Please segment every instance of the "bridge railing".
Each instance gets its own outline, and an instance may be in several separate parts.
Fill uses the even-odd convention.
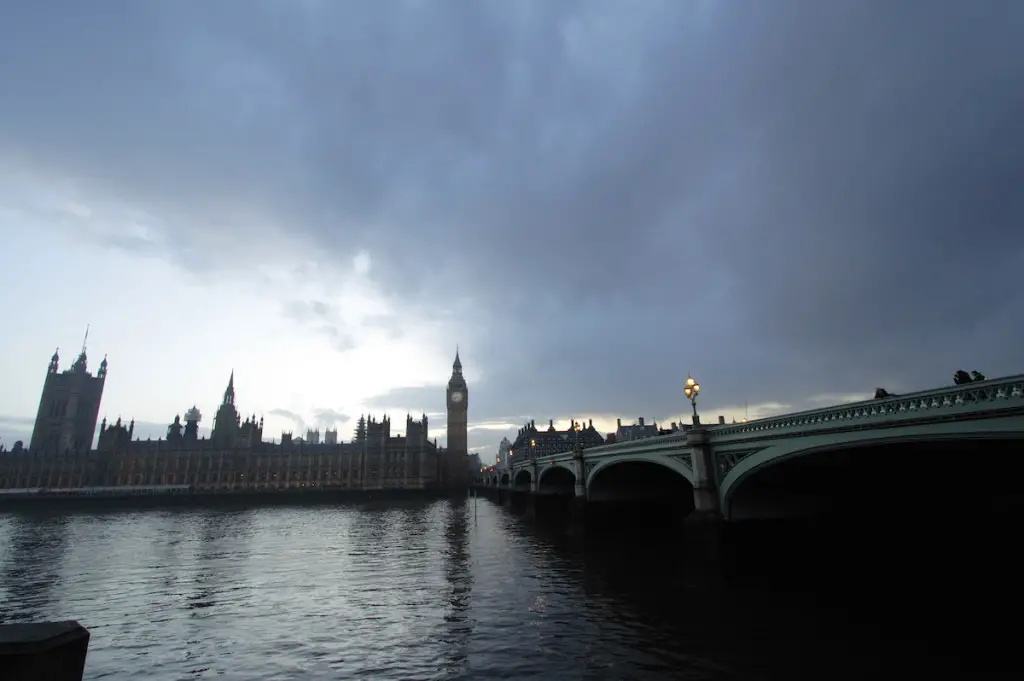
[[[735,435],[754,434],[790,428],[802,428],[825,424],[838,424],[851,421],[913,415],[921,413],[1010,400],[1019,401],[1024,407],[1024,374],[983,381],[869,400],[766,418],[728,426],[716,426],[709,428],[712,439]]]
[[[659,435],[597,446],[584,449],[583,453],[586,458],[623,454],[642,451],[646,453],[653,450],[670,449],[676,449],[686,443],[686,431],[666,435]],[[567,461],[573,459],[575,455],[574,451],[570,450],[564,452],[540,455],[533,458],[524,458],[513,463],[513,468],[520,469],[534,463],[541,465],[556,461]]]
[[[667,435],[657,435],[593,447],[585,450],[585,455],[590,456],[609,454],[618,454],[627,453],[634,450],[648,450],[655,446],[666,445],[666,449],[685,444],[687,436],[686,431],[679,432]]]

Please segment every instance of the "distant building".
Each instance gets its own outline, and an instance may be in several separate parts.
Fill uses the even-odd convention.
[[[315,430],[307,429],[307,434],[305,440],[306,443],[311,444],[320,444],[321,439],[320,434],[318,426]]]
[[[578,442],[581,448],[590,448],[605,444],[605,440],[593,425],[592,420],[585,424],[571,420],[569,428],[563,431],[557,430],[550,419],[548,429],[540,430],[536,428],[535,421],[532,420],[517,431],[517,436],[509,450],[509,458],[520,457],[533,458],[572,451]]]
[[[454,491],[468,482],[467,427],[467,389],[457,354],[448,391],[449,409],[448,438],[452,446],[446,452],[428,437],[429,425],[425,414],[419,422],[407,415],[404,435],[392,435],[390,418],[360,417],[352,442],[338,442],[337,429],[326,431],[323,445],[319,443],[319,429],[306,434],[310,444],[284,433],[280,445],[263,441],[263,419],[253,414],[243,420],[235,404],[234,375],[232,371],[209,438],[198,438],[199,410],[193,406],[183,417],[177,414],[167,428],[167,438],[143,441],[135,438],[134,421],[102,422],[96,450],[90,450],[108,365],[104,358],[95,377],[87,372],[85,348],[69,370],[58,374],[58,353],[51,358],[33,436],[34,447],[24,452],[20,444],[0,458],[0,489],[45,487],[56,489],[115,486],[186,485],[201,491],[271,490],[304,487],[372,490],[441,488]]]
[[[215,416],[211,436],[214,446],[226,448],[250,447],[262,443],[263,421],[262,416],[257,423],[255,413],[243,423],[235,404],[234,374],[232,370],[222,401]]]
[[[59,350],[52,355],[48,368],[30,442],[30,451],[56,453],[87,451],[91,449],[96,430],[97,422],[107,371],[107,358],[103,359],[95,376],[88,372],[86,345],[84,341],[81,352],[69,369],[59,373]]]
[[[176,415],[172,423],[168,426],[166,440],[168,448],[190,448],[199,445],[198,425],[201,420],[201,412],[194,406],[185,412],[185,423],[182,427],[180,415]],[[102,421],[96,450],[105,452],[122,451],[130,448],[134,435],[134,419],[126,427],[119,417],[115,423],[108,425],[105,417]]]
[[[651,424],[645,424],[645,417],[639,417],[637,424],[622,426],[622,419],[617,419],[617,429],[615,433],[615,441],[619,443],[651,437],[658,435],[659,429],[656,422]]]
[[[97,447],[97,451],[116,451],[128,448],[133,440],[134,432],[134,419],[126,427],[122,422],[120,416],[116,422],[108,426],[105,417],[101,424]],[[180,426],[180,419],[177,415],[174,422],[171,427]]]
[[[469,402],[468,387],[463,372],[463,366],[457,349],[446,392],[447,420],[447,436],[442,477],[449,484],[456,487],[464,487],[468,481],[466,463],[468,452],[468,406]],[[424,428],[427,418],[423,416]]]
[[[509,454],[512,447],[512,442],[509,441],[507,437],[504,437],[499,445],[495,463],[498,468],[502,470],[507,470],[511,465]]]

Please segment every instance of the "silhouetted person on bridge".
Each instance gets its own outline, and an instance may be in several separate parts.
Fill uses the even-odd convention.
[[[976,371],[973,371],[969,373],[963,370],[957,370],[954,375],[954,381],[955,385],[964,385],[969,383],[983,381],[987,380],[986,376],[980,372]]]

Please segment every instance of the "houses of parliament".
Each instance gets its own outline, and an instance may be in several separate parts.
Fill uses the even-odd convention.
[[[428,438],[428,417],[424,414],[419,421],[407,415],[403,434],[392,433],[391,418],[360,417],[351,442],[338,442],[337,430],[327,431],[323,444],[313,431],[302,441],[284,433],[279,444],[263,441],[263,419],[252,415],[243,419],[236,405],[234,373],[229,377],[209,438],[199,437],[200,411],[194,406],[168,425],[166,438],[145,441],[134,437],[134,422],[100,422],[96,449],[92,448],[108,366],[105,356],[95,374],[89,372],[86,345],[68,369],[60,372],[58,351],[50,358],[29,448],[18,442],[11,451],[0,450],[0,491],[33,490],[49,493],[139,489],[226,494],[246,492],[305,491],[441,490],[453,491],[467,487],[468,390],[457,351],[447,389],[447,449]]]

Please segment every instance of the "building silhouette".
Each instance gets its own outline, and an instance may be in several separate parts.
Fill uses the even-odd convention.
[[[103,359],[95,376],[89,373],[87,361],[87,333],[81,352],[70,368],[59,372],[59,349],[54,352],[48,366],[29,448],[33,452],[76,452],[90,449],[94,438],[107,370],[107,358]]]
[[[519,429],[516,437],[508,451],[508,457],[521,457],[532,458],[571,451],[578,445],[584,449],[605,444],[605,440],[593,425],[592,419],[585,425],[572,419],[567,430],[557,430],[553,424],[553,420],[549,420],[549,426],[542,430],[537,428],[533,419]]]
[[[255,413],[243,422],[235,404],[234,372],[232,371],[221,403],[215,415],[213,428],[211,434],[211,441],[215,447],[228,448],[241,448],[255,446],[262,442],[263,426],[262,416],[257,423]]]
[[[95,378],[87,374],[85,348],[70,370],[58,374],[58,358],[55,352],[47,373],[33,440],[35,447],[0,458],[0,489],[40,488],[66,491],[130,487],[178,486],[205,493],[269,491],[303,488],[314,490],[455,489],[468,484],[468,391],[457,352],[447,391],[449,448],[441,449],[429,436],[429,421],[425,414],[417,421],[407,414],[404,434],[393,433],[391,417],[360,416],[351,442],[339,442],[337,429],[327,430],[321,445],[319,428],[306,435],[312,444],[283,433],[280,443],[263,441],[263,419],[253,414],[243,420],[236,404],[234,373],[230,375],[208,439],[199,437],[200,411],[194,406],[168,424],[166,438],[141,440],[136,437],[134,421],[101,422],[96,450],[91,449],[107,366],[105,358]]]
[[[462,485],[468,478],[467,460],[468,454],[468,387],[463,374],[463,367],[457,349],[451,376],[449,380],[446,393],[447,417],[447,443],[443,476],[446,483],[455,486]]]
[[[621,417],[617,419],[617,428],[615,432],[615,442],[623,442],[637,440],[655,436],[659,434],[659,428],[656,422],[649,424],[645,423],[645,417],[639,417],[638,422],[631,425],[623,425]]]

